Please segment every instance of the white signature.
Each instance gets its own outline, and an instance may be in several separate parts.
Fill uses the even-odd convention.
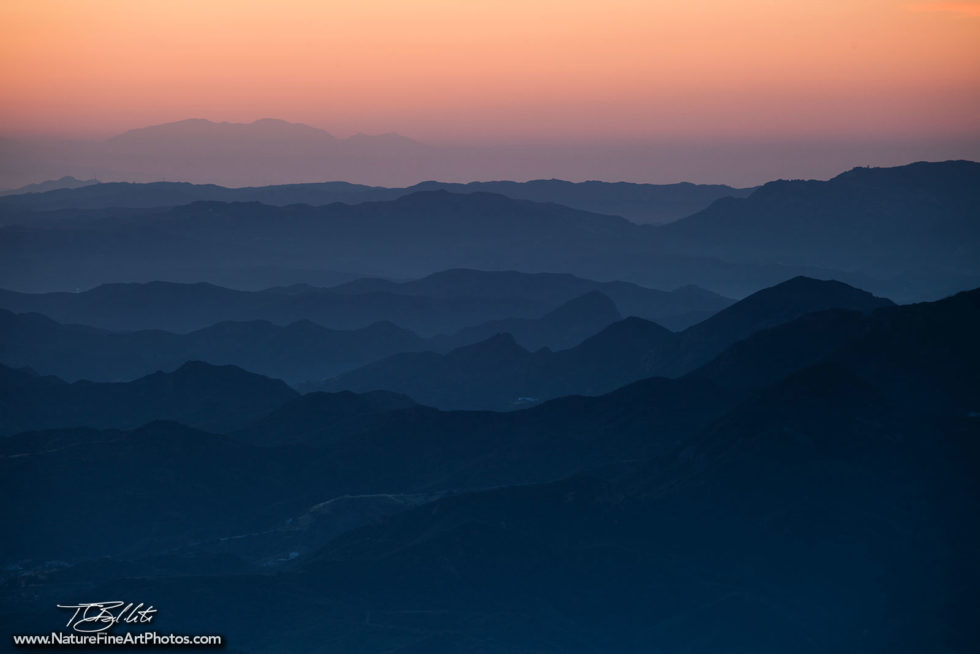
[[[74,610],[74,613],[66,625],[79,633],[95,633],[109,630],[119,624],[146,624],[152,622],[157,610],[152,605],[146,606],[142,602],[136,605],[119,601],[101,602],[82,603],[74,605],[57,605],[58,608]]]

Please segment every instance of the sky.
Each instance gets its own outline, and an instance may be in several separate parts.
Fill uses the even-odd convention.
[[[2,0],[0,12],[0,135],[100,138],[134,128],[193,117],[244,123],[268,116],[312,125],[339,135],[394,132],[431,143],[608,143],[648,141],[737,143],[849,141],[921,143],[930,146],[980,141],[980,3],[891,0],[601,0],[360,0],[353,2],[282,0]]]

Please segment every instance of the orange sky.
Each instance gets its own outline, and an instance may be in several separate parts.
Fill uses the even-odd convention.
[[[235,121],[272,117],[311,124],[340,135],[394,131],[423,140],[600,139],[686,137],[721,139],[864,137],[956,138],[980,136],[980,3],[888,0],[686,0],[360,0],[356,2],[215,0],[2,0],[0,8],[0,133],[102,136],[135,127],[193,117]]]

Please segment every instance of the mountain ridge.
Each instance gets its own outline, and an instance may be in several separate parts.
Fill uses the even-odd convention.
[[[405,393],[421,403],[445,409],[485,409],[502,410],[520,408],[534,402],[571,394],[600,394],[645,377],[662,376],[677,377],[697,369],[725,351],[729,347],[756,332],[797,319],[803,315],[830,308],[870,311],[878,307],[893,306],[892,302],[839,282],[797,277],[758,292],[730,306],[702,322],[677,333],[635,317],[616,322],[571,348],[555,352],[544,350],[533,353],[519,347],[512,336],[498,334],[482,342],[442,355],[405,353],[377,361],[329,380],[302,385],[301,389],[365,391],[382,389]]]

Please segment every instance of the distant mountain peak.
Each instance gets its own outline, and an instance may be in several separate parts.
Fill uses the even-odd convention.
[[[65,189],[73,189],[102,183],[97,179],[91,179],[83,180],[69,175],[60,178],[49,180],[12,189],[0,191],[0,195],[18,195],[30,193],[42,193]]]
[[[132,129],[109,138],[110,143],[147,143],[155,139],[216,139],[220,142],[229,138],[241,143],[248,143],[251,139],[268,140],[281,140],[287,143],[299,139],[301,144],[308,145],[303,139],[312,139],[314,143],[326,144],[344,142],[354,145],[418,145],[416,141],[395,133],[372,135],[359,133],[345,139],[338,138],[325,130],[302,123],[292,122],[277,118],[266,117],[249,122],[214,121],[203,118],[191,118]],[[172,145],[166,141],[161,141],[160,146]]]

